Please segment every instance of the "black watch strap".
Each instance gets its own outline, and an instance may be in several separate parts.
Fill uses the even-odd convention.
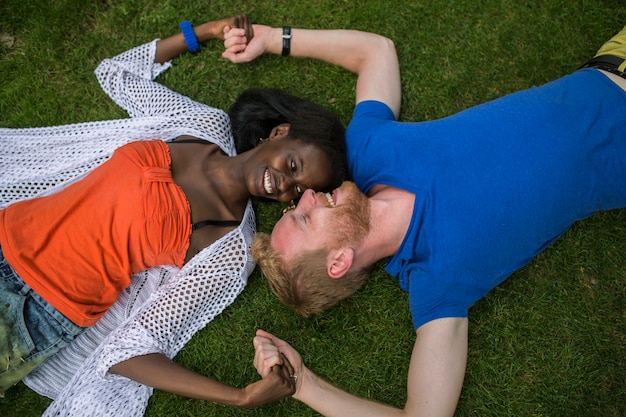
[[[283,26],[283,30],[282,39],[283,40],[282,47],[282,56],[289,56],[290,52],[291,34],[291,27],[287,26]]]

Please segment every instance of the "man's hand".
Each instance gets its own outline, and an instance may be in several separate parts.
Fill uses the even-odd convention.
[[[227,59],[234,63],[245,63],[253,60],[267,52],[270,40],[271,27],[262,25],[252,25],[253,38],[248,35],[246,29],[238,28],[224,27],[224,44],[225,50],[222,54],[222,57]]]
[[[305,368],[303,365],[301,355],[286,342],[263,330],[258,329],[256,335],[253,341],[255,352],[254,365],[258,373],[263,377],[269,373],[273,367],[279,364],[289,364],[292,370],[291,376],[294,381],[296,392],[301,385]]]

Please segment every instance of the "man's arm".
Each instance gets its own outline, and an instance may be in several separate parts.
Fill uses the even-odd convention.
[[[411,358],[408,380],[408,394],[405,409],[407,415],[414,416],[453,416],[458,402],[464,378],[467,360],[468,334],[468,318],[443,318],[426,323],[417,330],[417,335]]]
[[[467,357],[467,342],[468,322],[467,318],[445,318],[432,321],[418,329],[409,370],[407,392],[407,401],[403,410],[356,397],[330,384],[305,367],[299,354],[285,342],[263,331],[258,331],[255,340],[255,365],[261,376],[270,369],[264,367],[280,363],[280,356],[272,354],[273,346],[291,362],[298,376],[296,391],[293,397],[303,402],[327,417],[357,416],[361,417],[378,416],[454,416],[464,377]]]
[[[390,39],[373,33],[350,30],[321,30],[291,29],[290,56],[316,59],[340,66],[357,75],[356,92],[356,103],[366,100],[376,100],[387,104],[397,117],[400,109],[401,94],[399,65],[394,44]],[[224,57],[236,63],[248,62],[265,53],[281,54],[283,46],[282,29],[259,25],[254,25],[254,38],[249,42],[243,29],[226,29]]]

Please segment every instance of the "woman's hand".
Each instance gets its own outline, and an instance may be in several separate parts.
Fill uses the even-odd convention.
[[[275,365],[269,371],[261,380],[247,386],[243,389],[244,393],[244,398],[240,407],[245,408],[250,408],[260,406],[270,402],[279,400],[294,394],[296,390],[295,386],[294,371],[290,363],[285,358],[282,365]]]
[[[193,31],[199,43],[202,44],[210,40],[215,39],[225,40],[225,33],[233,28],[237,28],[238,32],[240,36],[239,41],[243,41],[248,42],[252,39],[254,34],[251,22],[245,14],[208,22],[206,22],[194,27]],[[188,51],[188,46],[184,38],[183,34],[179,32],[167,38],[160,40],[157,44],[157,48],[155,56],[155,62],[162,63],[169,61],[183,53]]]
[[[246,14],[242,14],[237,16],[227,18],[215,21],[210,21],[205,24],[209,26],[214,39],[218,39],[225,40],[225,34],[232,29],[237,28],[242,29],[243,33],[242,38],[248,42],[252,40],[254,36],[253,25]]]

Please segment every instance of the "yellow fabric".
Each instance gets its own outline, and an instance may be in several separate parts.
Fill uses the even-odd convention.
[[[620,32],[608,41],[600,48],[596,54],[596,56],[605,55],[611,55],[616,56],[620,58],[626,59],[626,25]],[[624,61],[617,69],[622,72],[626,72],[626,61]]]

